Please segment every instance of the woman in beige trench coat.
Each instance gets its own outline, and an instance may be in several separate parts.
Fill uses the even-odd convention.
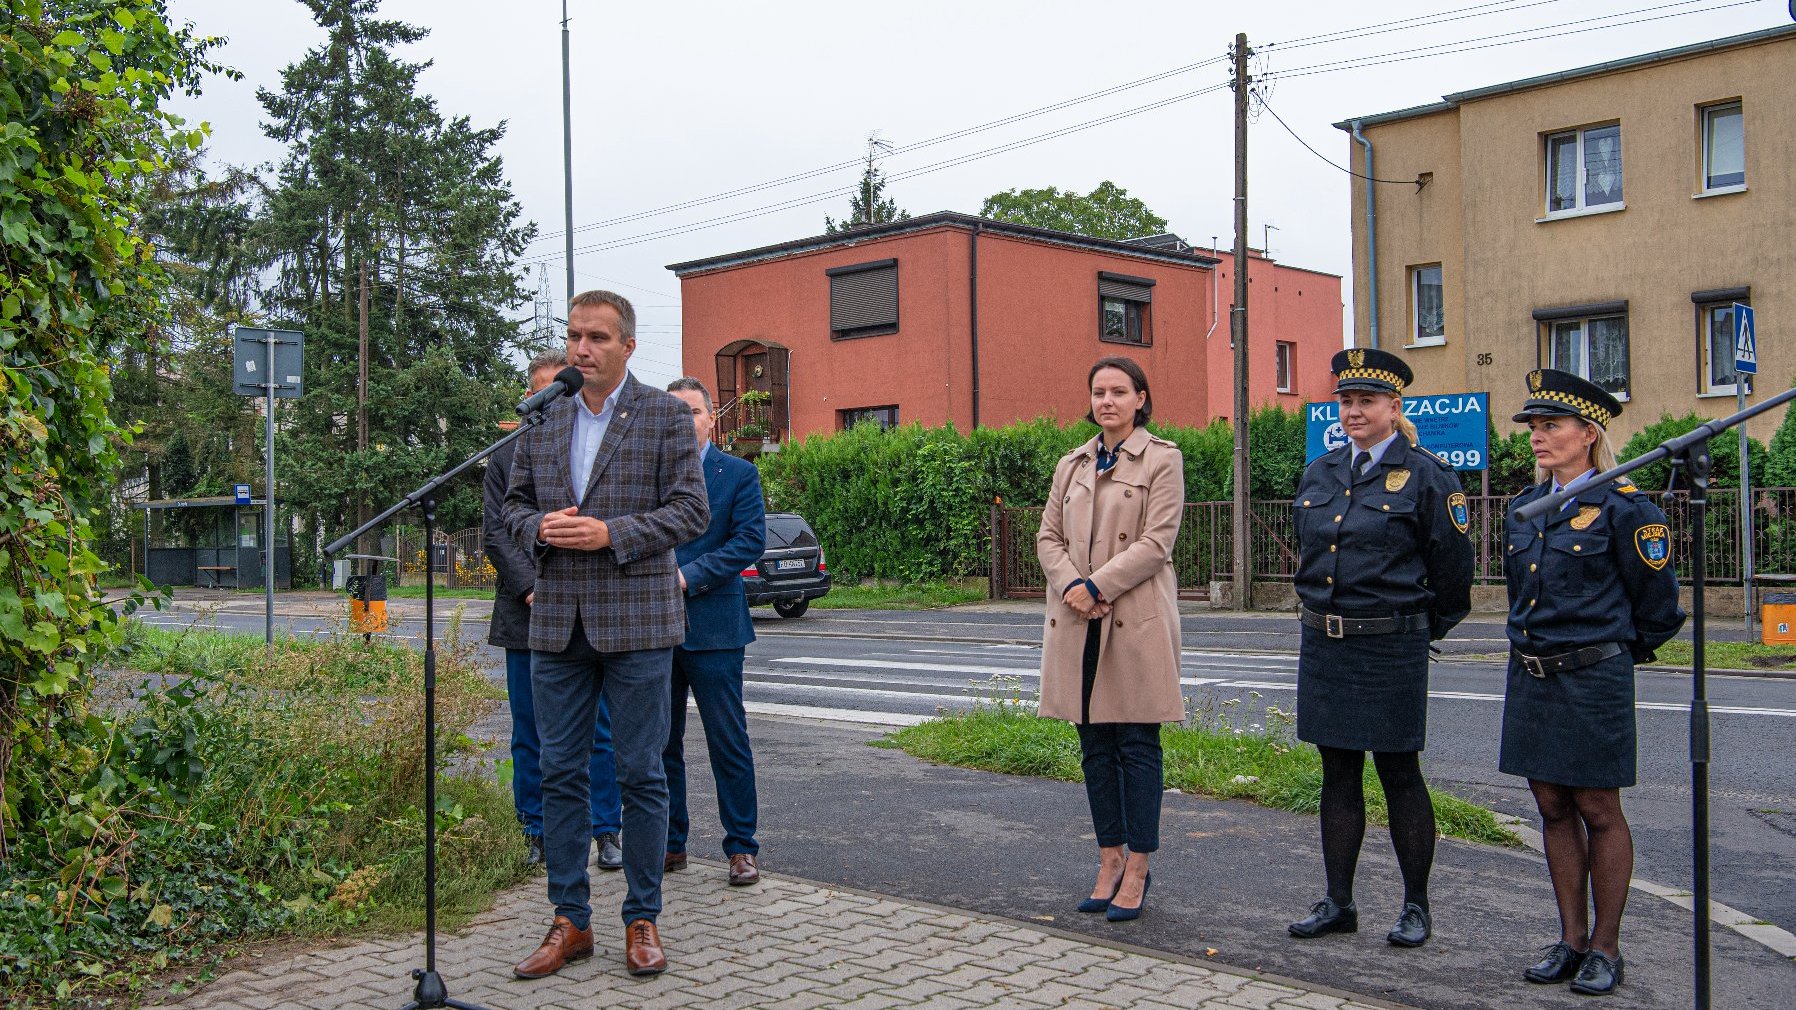
[[[1096,884],[1078,910],[1105,913],[1110,922],[1138,918],[1149,886],[1148,855],[1157,849],[1163,779],[1159,724],[1185,718],[1179,682],[1179,625],[1176,575],[1170,558],[1183,513],[1183,461],[1176,445],[1145,430],[1153,408],[1145,374],[1132,359],[1111,356],[1097,361],[1090,373],[1091,419],[1103,428],[1099,436],[1064,456],[1058,463],[1037,540],[1038,556],[1047,578],[1048,599],[1044,624],[1040,714],[1072,722],[1079,734],[1085,783],[1101,858]]]

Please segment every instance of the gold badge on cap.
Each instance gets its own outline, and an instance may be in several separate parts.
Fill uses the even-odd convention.
[[[1577,530],[1584,530],[1594,523],[1600,514],[1601,510],[1600,506],[1594,505],[1582,505],[1577,516],[1570,520],[1570,528]]]
[[[1365,352],[1361,349],[1354,349],[1349,351],[1348,356],[1349,365],[1353,368],[1359,368],[1363,367],[1365,358]]]
[[[1528,376],[1528,382],[1530,390],[1534,392],[1539,392],[1542,388],[1543,377],[1541,370],[1536,369],[1530,372]]]
[[[1387,473],[1385,477],[1385,489],[1389,492],[1398,492],[1407,484],[1412,472],[1407,469],[1396,469]]]

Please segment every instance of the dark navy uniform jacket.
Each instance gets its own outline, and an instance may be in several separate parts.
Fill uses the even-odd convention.
[[[1552,655],[1591,645],[1614,642],[1628,647],[1638,662],[1649,659],[1655,649],[1678,633],[1687,614],[1681,609],[1666,517],[1645,493],[1628,483],[1593,484],[1574,496],[1569,506],[1524,524],[1516,519],[1516,509],[1551,492],[1551,482],[1526,489],[1511,501],[1505,528],[1505,569],[1510,607],[1508,637],[1517,650],[1534,655]]]
[[[1365,475],[1352,473],[1352,443],[1325,454],[1306,467],[1293,503],[1299,544],[1299,564],[1294,586],[1304,606],[1318,613],[1360,617],[1430,614],[1432,637],[1440,638],[1469,613],[1474,554],[1466,530],[1469,520],[1466,499],[1454,474],[1445,462],[1399,436]]]

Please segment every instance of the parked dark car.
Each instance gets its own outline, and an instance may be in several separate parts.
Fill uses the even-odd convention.
[[[831,580],[823,550],[813,530],[802,517],[791,513],[768,513],[766,517],[766,543],[764,553],[758,564],[743,570],[744,588],[749,606],[772,604],[778,614],[785,618],[796,618],[805,613],[811,600],[825,596],[830,590]]]

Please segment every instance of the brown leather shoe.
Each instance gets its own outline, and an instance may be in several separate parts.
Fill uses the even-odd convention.
[[[688,860],[686,852],[666,852],[664,856],[664,872],[674,872],[686,869]]]
[[[536,979],[552,975],[570,962],[592,957],[594,946],[590,928],[577,930],[565,916],[557,916],[539,948],[532,954],[514,967],[514,975],[524,979]]]
[[[729,861],[729,885],[734,886],[749,886],[758,883],[760,876],[756,855],[743,853],[732,855]]]
[[[626,964],[629,974],[639,976],[658,974],[666,970],[668,962],[662,949],[655,922],[646,919],[638,919],[626,925]]]

